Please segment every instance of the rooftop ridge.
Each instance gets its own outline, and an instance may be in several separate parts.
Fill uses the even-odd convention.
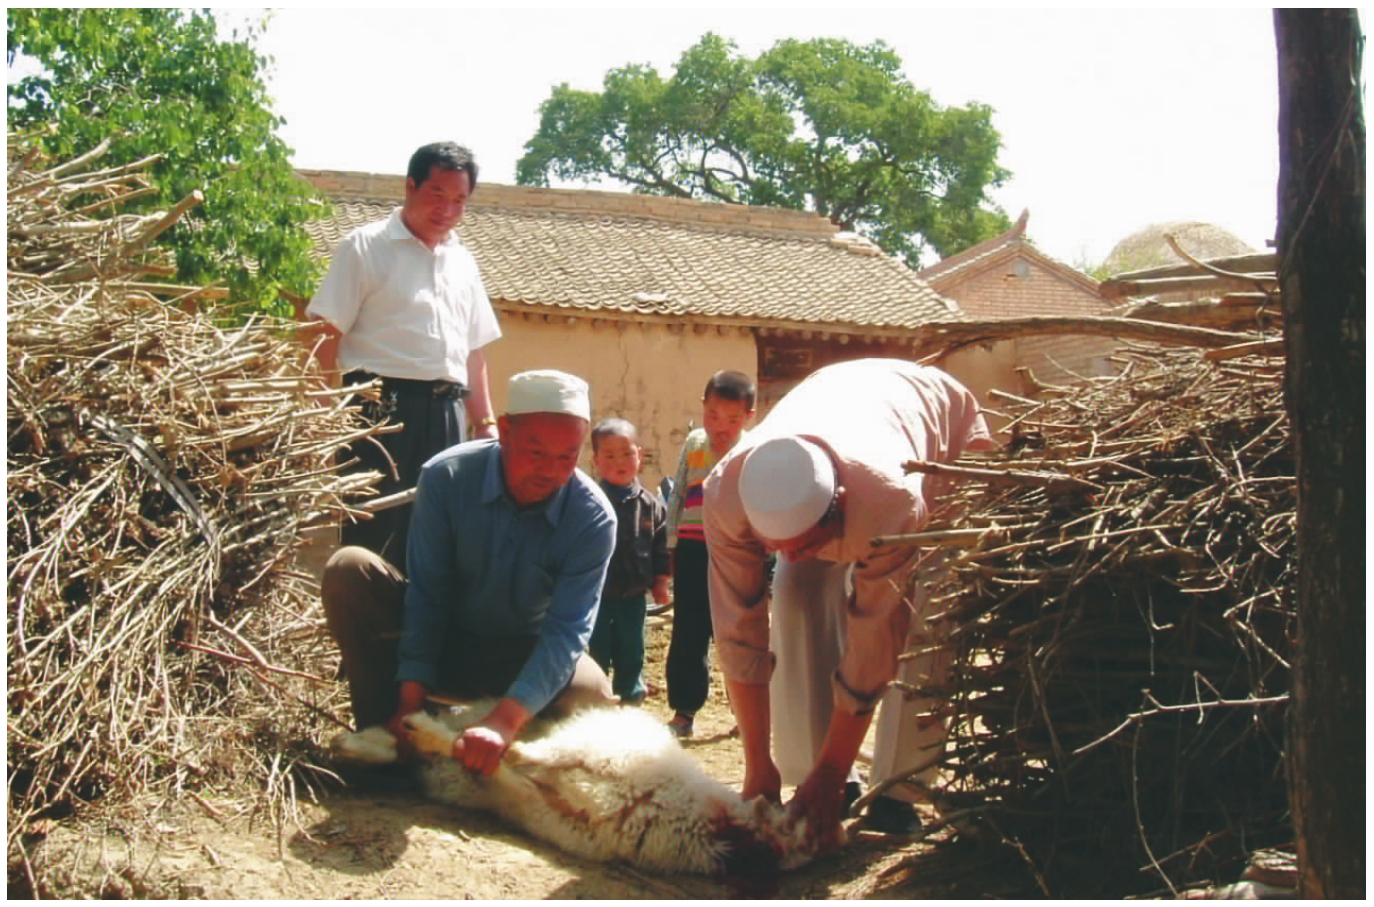
[[[513,212],[521,209],[571,214],[641,218],[681,224],[699,224],[719,227],[831,237],[840,232],[840,228],[814,213],[782,208],[751,206],[586,189],[557,189],[515,186],[482,182],[469,203],[473,209],[498,208]],[[335,199],[354,198],[379,202],[400,202],[404,196],[405,176],[349,171],[298,169],[297,174],[321,192]]]
[[[1010,230],[984,241],[953,255],[949,256],[919,272],[923,279],[929,282],[956,271],[998,250],[1005,248],[1029,246],[1025,239],[1025,232],[1029,214],[1026,209]]]
[[[918,273],[918,277],[938,293],[947,292],[952,287],[963,283],[988,269],[1018,257],[1028,258],[1066,281],[1077,284],[1089,293],[1100,295],[1100,282],[1090,276],[1047,255],[1027,241],[1020,240],[1006,243],[960,263],[954,268],[933,274],[923,271]]]

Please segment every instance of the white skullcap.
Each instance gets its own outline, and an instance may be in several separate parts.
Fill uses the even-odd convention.
[[[571,415],[590,421],[589,387],[587,383],[577,376],[554,370],[532,370],[511,376],[508,386],[507,414],[512,415],[527,413],[559,413]]]
[[[817,524],[829,507],[835,491],[834,467],[828,454],[816,444],[794,437],[782,437],[765,441],[747,453],[739,480],[740,497],[749,522],[757,533],[767,539],[782,541],[800,536]]]

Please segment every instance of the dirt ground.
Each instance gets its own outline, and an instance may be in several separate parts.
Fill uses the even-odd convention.
[[[357,781],[312,801],[301,795],[295,814],[276,822],[239,804],[211,802],[189,795],[170,803],[128,810],[95,823],[56,823],[32,857],[42,873],[42,897],[104,897],[247,899],[362,899],[729,898],[738,894],[719,882],[697,876],[649,874],[623,864],[598,864],[572,857],[528,837],[493,816],[429,803],[417,792]],[[784,878],[775,895],[787,898],[888,898],[986,896],[1000,893],[980,866],[992,858],[967,841],[935,848],[932,843],[867,833],[855,826],[846,848]],[[713,776],[738,787],[742,779],[742,754],[717,676],[709,704],[697,717],[696,736],[685,744]],[[670,716],[663,691],[663,668],[670,631],[666,619],[650,619],[647,672],[652,689],[644,708],[665,720]]]

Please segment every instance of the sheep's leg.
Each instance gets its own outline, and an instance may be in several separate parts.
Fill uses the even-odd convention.
[[[373,726],[357,732],[344,732],[331,739],[330,746],[335,755],[348,761],[366,764],[390,764],[397,761],[396,738],[383,726]]]
[[[409,738],[415,749],[423,755],[447,757],[451,758],[454,744],[457,739],[457,733],[423,712],[407,715],[404,720],[410,732]]]
[[[424,713],[416,713],[405,718],[406,725],[411,732],[410,740],[421,754],[432,756],[452,757],[453,747],[461,732],[450,727],[441,720]],[[517,766],[529,764],[551,768],[582,766],[580,761],[571,757],[552,762],[528,759],[518,743],[509,748],[502,757],[502,761],[508,765]]]

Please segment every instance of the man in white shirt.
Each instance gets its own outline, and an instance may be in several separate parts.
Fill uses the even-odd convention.
[[[337,246],[327,274],[306,312],[322,326],[315,355],[328,375],[341,374],[347,386],[381,378],[381,402],[366,408],[370,417],[402,423],[403,431],[379,436],[384,452],[371,440],[356,445],[349,451],[363,469],[380,471],[387,477],[377,490],[383,495],[414,488],[422,464],[437,453],[466,439],[466,421],[472,421],[475,437],[496,437],[483,347],[502,336],[474,258],[453,233],[477,181],[477,167],[468,149],[448,141],[421,146],[408,163],[404,205],[387,218],[358,228]],[[344,526],[343,544],[364,546],[404,570],[410,505],[379,512],[370,520]]]

